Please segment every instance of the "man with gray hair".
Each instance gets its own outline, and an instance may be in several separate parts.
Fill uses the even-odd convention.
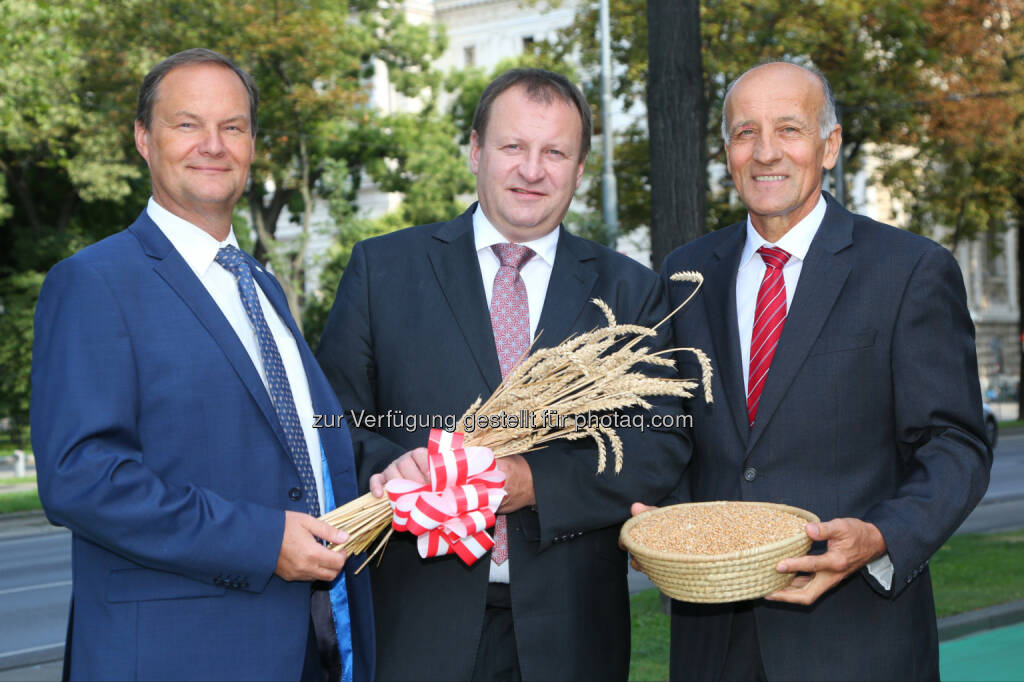
[[[341,407],[292,319],[280,283],[239,248],[231,225],[234,206],[245,188],[255,149],[257,90],[250,76],[220,53],[192,48],[158,63],[143,80],[134,129],[136,146],[151,172],[152,198],[134,224],[55,265],[47,275],[36,308],[31,419],[41,501],[49,519],[72,530],[72,604],[65,651],[65,678],[97,680],[360,680],[373,678],[373,636],[367,576],[355,574],[343,551],[333,552],[320,542],[344,543],[346,535],[315,517],[356,495],[351,445],[346,429],[313,431],[313,413],[337,413]]]
[[[740,500],[784,503],[813,511],[823,522],[805,526],[814,544],[810,556],[780,562],[776,570],[797,575],[790,586],[760,600],[717,605],[672,604],[672,680],[938,679],[936,622],[927,562],[979,501],[987,486],[992,454],[984,435],[973,331],[960,271],[950,252],[931,241],[849,212],[822,190],[824,170],[834,167],[842,142],[830,88],[821,73],[795,64],[775,62],[749,69],[730,86],[723,106],[723,131],[729,170],[749,218],[677,249],[665,261],[663,273],[673,305],[689,295],[689,285],[668,280],[672,272],[697,269],[707,278],[699,296],[672,321],[676,346],[698,346],[710,354],[714,368],[714,404],[692,403],[694,459],[675,501]],[[682,375],[696,371],[689,356],[679,355]]]

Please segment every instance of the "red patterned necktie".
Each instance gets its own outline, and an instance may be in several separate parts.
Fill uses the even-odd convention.
[[[492,245],[492,249],[500,261],[500,266],[494,280],[490,310],[492,326],[502,378],[510,373],[529,348],[531,339],[528,300],[525,284],[520,274],[520,269],[535,253],[527,247],[517,244],[508,243]],[[508,558],[507,524],[505,515],[497,515],[494,534],[495,545],[492,551],[492,561],[497,565],[503,564]]]
[[[752,428],[756,417],[759,403],[770,366],[785,322],[787,311],[785,281],[783,275],[783,267],[790,257],[789,253],[781,248],[763,246],[757,250],[767,267],[757,295],[750,349],[750,359],[748,375],[747,406],[749,423]]]

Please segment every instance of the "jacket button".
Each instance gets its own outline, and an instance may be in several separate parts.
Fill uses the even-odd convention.
[[[288,494],[289,498],[293,501],[297,501],[301,500],[302,496],[302,491],[299,487],[294,487],[289,490]]]
[[[748,482],[752,482],[756,479],[757,475],[757,470],[753,467],[749,467],[744,470],[743,474],[743,478]]]

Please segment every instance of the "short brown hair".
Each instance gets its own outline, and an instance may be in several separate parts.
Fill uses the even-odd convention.
[[[476,132],[481,142],[484,138],[493,101],[501,94],[512,87],[519,86],[524,88],[529,99],[547,104],[557,97],[575,107],[580,115],[581,121],[581,160],[586,158],[591,146],[592,128],[592,114],[589,106],[581,91],[563,75],[542,69],[530,68],[520,68],[506,71],[495,79],[487,86],[482,94],[474,115],[472,130]]]
[[[251,135],[255,138],[257,127],[258,88],[251,76],[224,55],[205,48],[193,48],[172,55],[152,68],[145,77],[140,88],[136,118],[147,131],[151,129],[152,113],[158,87],[163,78],[176,67],[201,64],[216,64],[228,68],[238,76],[246,89],[249,98]]]

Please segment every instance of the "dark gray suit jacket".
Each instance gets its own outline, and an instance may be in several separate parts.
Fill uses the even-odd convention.
[[[747,425],[735,297],[736,275],[745,238],[745,222],[723,229],[676,250],[664,263],[663,277],[680,270],[699,270],[707,277],[703,289],[672,323],[676,344],[704,348],[714,365],[714,404],[692,401],[694,454],[680,498],[772,501],[809,509],[823,520],[849,516],[875,523],[884,536],[895,571],[891,592],[886,592],[862,569],[809,607],[756,601],[754,610],[764,667],[769,679],[938,679],[938,664],[935,614],[927,562],[979,501],[987,487],[992,454],[984,439],[973,330],[959,267],[949,252],[930,240],[851,214],[827,196],[826,216],[811,245],[767,380],[753,430]],[[726,653],[732,606],[701,607],[675,603],[673,617],[672,679],[717,679]],[[670,300],[679,301],[691,291],[691,284],[671,283]]]
[[[652,502],[669,493],[677,484],[689,458],[689,443],[681,432],[619,430],[626,447],[623,472],[596,475],[596,448],[591,441],[559,442],[526,455],[533,472],[537,510],[524,509],[509,516],[511,595],[518,652],[523,679],[626,679],[630,649],[626,557],[617,545],[617,533],[634,500]],[[317,357],[346,408],[384,416],[390,409],[408,416],[453,415],[458,418],[478,396],[488,397],[502,380],[473,235],[472,208],[453,221],[416,227],[361,242],[353,249]],[[420,560],[411,534],[396,533],[372,574],[378,641],[378,679],[470,679],[485,611],[489,555],[469,568],[454,556]],[[538,328],[537,347],[554,346],[570,335],[605,325],[603,314],[588,301],[597,296],[611,306],[620,321],[654,326],[667,312],[663,287],[655,273],[627,257],[562,230]],[[427,428],[353,429],[360,485],[403,452],[427,444]],[[666,410],[681,410],[681,404],[662,404]]]

